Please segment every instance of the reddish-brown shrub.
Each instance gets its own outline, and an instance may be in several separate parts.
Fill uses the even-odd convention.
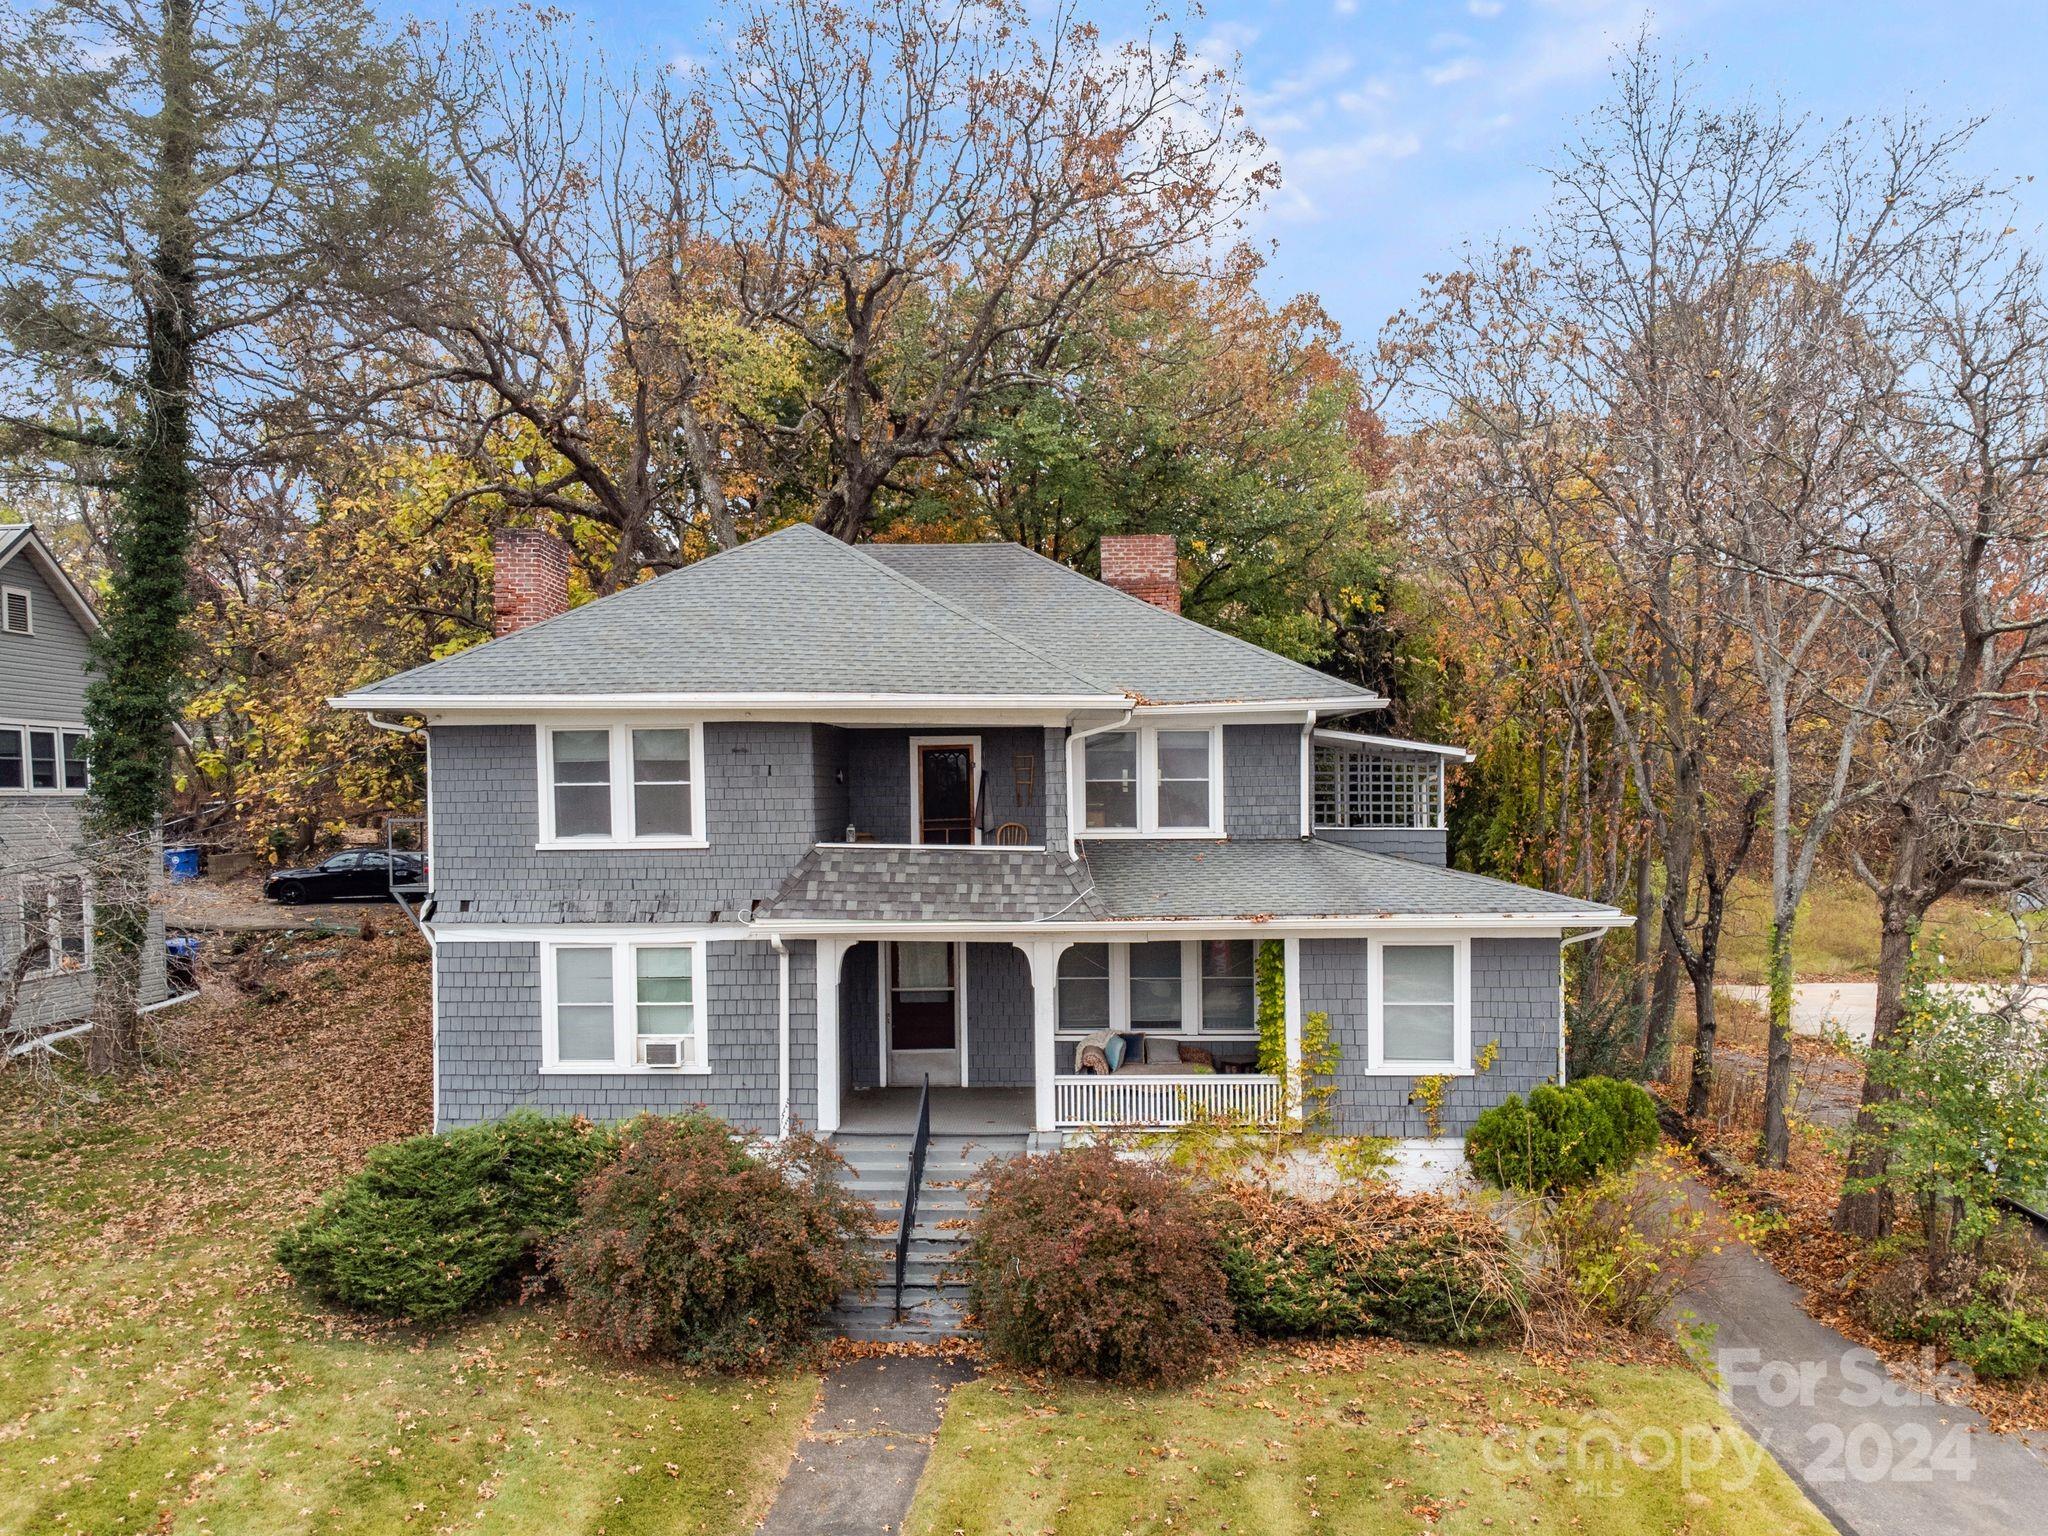
[[[622,1354],[663,1356],[716,1369],[744,1369],[771,1363],[808,1343],[811,1326],[843,1292],[872,1284],[872,1268],[855,1246],[867,1209],[833,1184],[831,1149],[806,1136],[750,1150],[722,1120],[696,1113],[678,1118],[643,1117],[623,1128],[617,1157],[583,1181],[578,1217],[553,1249],[552,1272],[564,1289],[573,1326]]]
[[[1231,1329],[1231,1308],[1215,1244],[1214,1198],[1172,1171],[1096,1148],[1014,1160],[993,1172],[969,1253],[971,1296],[989,1350],[1014,1365],[1121,1382],[1182,1381],[1202,1373],[1224,1345]]]

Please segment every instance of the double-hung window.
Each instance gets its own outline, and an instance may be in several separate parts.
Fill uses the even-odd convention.
[[[1469,940],[1372,940],[1369,952],[1369,1071],[1422,1074],[1465,1073],[1471,1071]]]
[[[1062,951],[1058,964],[1056,1026],[1058,1034],[1070,1037],[1101,1030],[1184,1036],[1256,1037],[1257,1025],[1254,978],[1255,943],[1250,940],[1167,940],[1130,943],[1074,943]]]
[[[705,846],[701,727],[694,724],[541,726],[540,845],[545,848],[636,845],[689,848]]]
[[[673,1070],[698,1073],[709,1071],[703,1000],[704,944],[695,940],[564,942],[543,945],[544,1039],[543,1070],[554,1072],[628,1072]]]
[[[11,724],[0,724],[0,792],[23,792],[43,794],[77,794],[87,789],[88,777],[84,730],[74,727]]]
[[[20,888],[24,953],[33,972],[66,973],[84,970],[90,961],[90,916],[82,877],[24,878]]]
[[[1084,737],[1080,745],[1082,791],[1079,797],[1081,835],[1219,835],[1220,732],[1215,728],[1194,729],[1142,726]]]

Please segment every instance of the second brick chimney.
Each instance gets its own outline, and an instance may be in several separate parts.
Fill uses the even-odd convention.
[[[1102,582],[1178,615],[1181,607],[1175,536],[1168,534],[1122,534],[1101,536],[1100,543],[1100,568]]]
[[[495,635],[501,637],[568,611],[569,550],[564,541],[550,531],[528,528],[503,528],[494,533],[492,594]]]

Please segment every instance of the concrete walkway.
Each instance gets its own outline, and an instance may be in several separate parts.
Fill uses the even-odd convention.
[[[922,1357],[889,1357],[852,1362],[827,1374],[819,1407],[760,1531],[763,1536],[875,1536],[900,1530],[953,1387],[972,1377],[974,1369],[961,1362]]]
[[[1852,1536],[2000,1536],[2043,1528],[2048,1516],[2048,1440],[1995,1432],[1973,1411],[1940,1402],[1894,1376],[1875,1355],[1805,1313],[1799,1292],[1736,1237],[1704,1188],[1696,1190],[1722,1251],[1708,1254],[1693,1288],[1677,1306],[1715,1329],[1710,1347],[1730,1409],[1840,1529]]]

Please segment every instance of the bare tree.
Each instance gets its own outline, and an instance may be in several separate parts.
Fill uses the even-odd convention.
[[[1875,442],[1888,473],[1884,496],[1856,521],[1842,551],[1854,616],[1877,631],[1898,660],[1871,707],[1870,748],[1859,760],[1868,791],[1853,863],[1878,900],[1881,933],[1874,1045],[1884,1047],[1898,1032],[1916,931],[1934,902],[1957,890],[2010,891],[2038,882],[2048,864],[2048,713],[2043,710],[2044,662],[2048,662],[2048,303],[2040,266],[1994,202],[1926,246],[1896,284],[1867,386],[1886,408]],[[1875,1077],[1867,1083],[1838,1224],[1865,1237],[1889,1231],[1892,1211],[1878,1184],[1885,1168],[1874,1109],[1889,1090]]]

